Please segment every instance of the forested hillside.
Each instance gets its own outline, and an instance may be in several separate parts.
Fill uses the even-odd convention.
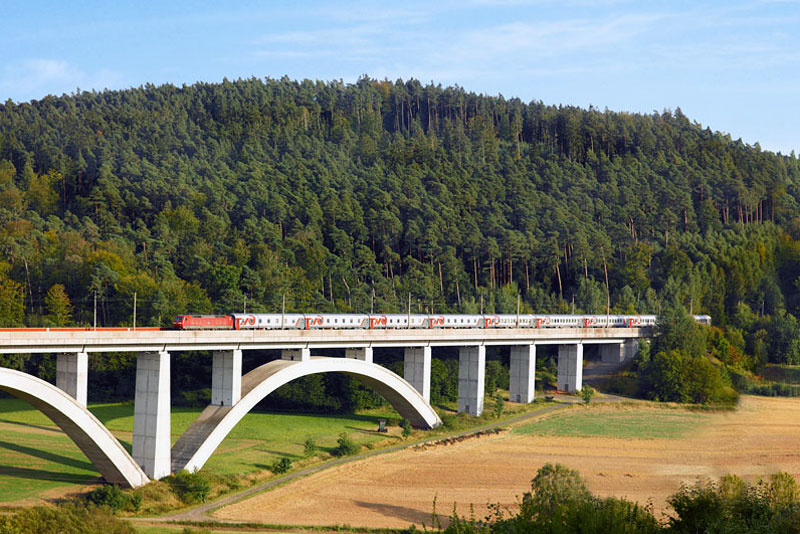
[[[97,294],[99,325],[131,325],[136,292],[138,325],[167,325],[175,314],[193,312],[277,311],[285,295],[286,310],[368,310],[404,311],[410,293],[415,310],[477,312],[482,298],[486,311],[513,312],[520,293],[524,311],[606,313],[608,292],[611,312],[657,313],[665,301],[676,301],[734,331],[720,358],[767,357],[767,331],[780,329],[784,360],[800,362],[800,328],[793,316],[800,312],[800,162],[793,156],[775,155],[698,125],[677,110],[643,115],[567,107],[473,94],[461,88],[361,79],[356,83],[253,79],[187,86],[150,86],[122,91],[86,92],[28,103],[0,105],[0,321],[3,326],[91,323],[93,295]]]

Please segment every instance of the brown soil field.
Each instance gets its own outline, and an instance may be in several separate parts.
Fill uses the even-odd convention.
[[[699,479],[734,473],[752,482],[781,470],[800,477],[800,399],[782,399],[745,396],[736,411],[704,414],[696,428],[683,437],[667,439],[646,439],[528,435],[507,432],[451,445],[407,450],[357,461],[321,472],[216,511],[215,519],[294,525],[339,525],[404,528],[412,524],[430,526],[434,498],[441,518],[446,519],[456,503],[459,514],[468,515],[473,504],[476,519],[487,516],[489,502],[513,509],[538,469],[547,462],[558,462],[581,472],[595,495],[624,497],[642,503],[652,502],[657,518],[669,510],[665,499],[680,488],[681,483],[693,484]],[[644,410],[664,410],[656,408],[597,405],[559,412],[551,417],[563,417],[575,410],[630,410],[639,414]]]

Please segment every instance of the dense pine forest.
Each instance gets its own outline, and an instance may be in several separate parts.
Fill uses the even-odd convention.
[[[798,158],[767,152],[695,123],[678,109],[644,115],[568,107],[474,94],[462,88],[363,78],[356,83],[255,79],[74,94],[0,106],[0,326],[91,325],[96,297],[98,325],[132,325],[135,293],[137,325],[168,325],[176,314],[242,311],[297,311],[403,311],[411,295],[413,311],[515,312],[519,294],[524,312],[659,313],[680,307],[684,312],[711,314],[716,328],[703,332],[706,356],[730,369],[752,372],[765,362],[800,363],[800,169]]]

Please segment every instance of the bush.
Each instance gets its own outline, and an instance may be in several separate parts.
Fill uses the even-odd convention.
[[[290,459],[286,457],[283,457],[274,461],[271,466],[270,469],[273,473],[278,474],[282,474],[287,472],[292,468],[292,463]]]
[[[348,437],[346,433],[342,433],[337,441],[337,446],[332,453],[336,456],[341,457],[353,455],[358,453],[361,447]]]
[[[99,532],[103,534],[135,534],[135,530],[130,523],[115,517],[109,508],[90,505],[82,505],[73,503],[52,507],[39,506],[23,510],[15,514],[7,516],[0,516],[0,534],[48,534],[59,533],[82,534],[91,534]]]
[[[703,356],[692,356],[678,349],[667,352],[658,352],[652,360],[642,365],[639,385],[640,395],[655,400],[683,403],[696,403],[700,404],[717,403],[731,403],[736,401],[736,393],[726,385],[727,374],[723,378],[723,372]]]
[[[412,427],[409,421],[405,419],[401,419],[402,436],[405,440],[406,439],[411,435],[412,431]]]
[[[499,419],[503,414],[505,407],[505,401],[502,395],[498,393],[494,398],[494,414],[495,418]]]
[[[166,478],[166,479],[172,490],[180,499],[183,503],[190,504],[201,502],[205,502],[210,492],[210,484],[205,474],[201,471],[190,472],[182,470],[177,473]]]
[[[589,404],[595,393],[594,389],[590,386],[587,385],[582,388],[581,393],[581,397],[585,404]]]
[[[669,498],[668,502],[674,509],[675,515],[669,519],[670,530],[677,533],[707,532],[712,533],[723,532],[750,533],[797,532],[797,526],[800,522],[800,504],[798,500],[798,487],[796,482],[791,476],[784,473],[778,473],[755,485],[750,485],[734,475],[723,477],[718,484],[712,481],[703,482],[699,481],[693,486],[682,485],[680,491]]]
[[[142,499],[141,495],[137,493],[132,493],[124,492],[117,486],[108,484],[99,487],[86,494],[85,497],[89,502],[99,506],[107,506],[115,511],[138,511],[141,505]]]
[[[311,437],[307,437],[304,443],[304,456],[309,457],[314,456],[317,452],[318,448],[313,438]]]

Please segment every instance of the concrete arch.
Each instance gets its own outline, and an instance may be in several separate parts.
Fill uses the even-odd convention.
[[[136,487],[146,484],[150,480],[119,442],[95,416],[66,393],[52,384],[25,373],[7,368],[0,368],[0,389],[30,404],[49,417],[84,453],[101,474],[107,482],[129,487]]]
[[[176,472],[181,469],[193,470],[201,468],[231,430],[259,402],[279,387],[299,377],[317,373],[340,372],[352,376],[379,392],[405,418],[414,426],[420,428],[434,428],[442,422],[432,408],[410,384],[394,373],[376,364],[355,359],[318,357],[303,361],[276,360],[263,365],[246,374],[242,379],[242,396],[240,401],[232,406],[208,406],[172,447],[172,471]]]

